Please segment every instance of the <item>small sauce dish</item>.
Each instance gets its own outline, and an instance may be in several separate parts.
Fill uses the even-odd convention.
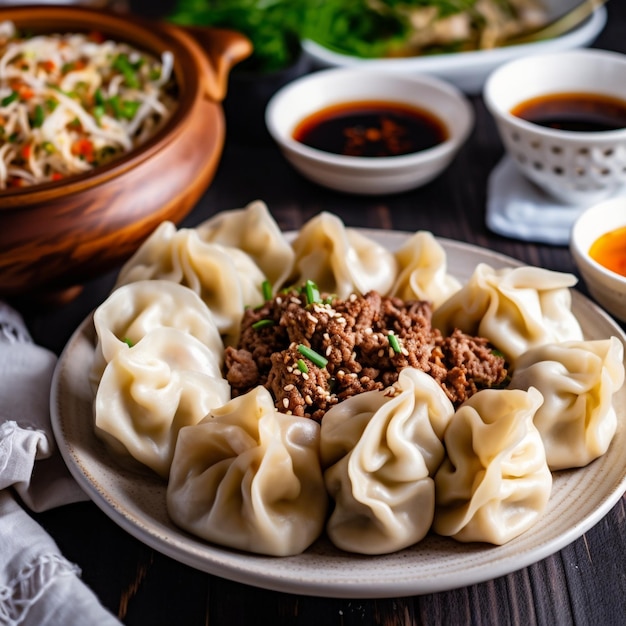
[[[626,272],[626,195],[599,202],[583,211],[574,223],[570,241],[570,250],[580,273],[590,293],[599,304],[620,321],[626,322],[626,275],[620,272]],[[607,236],[620,242],[618,246],[612,246],[616,255],[607,254],[605,244]]]
[[[473,128],[474,112],[467,98],[453,86],[430,76],[406,76],[361,69],[342,69],[320,70],[294,81],[275,93],[266,108],[265,119],[268,131],[293,167],[315,183],[342,192],[364,195],[376,195],[403,192],[426,184],[440,174],[451,163]]]
[[[522,174],[550,195],[565,204],[580,206],[597,202],[619,193],[626,184],[626,54],[594,49],[586,49],[530,56],[507,63],[496,70],[487,79],[483,93],[486,106],[493,116],[506,151]]]

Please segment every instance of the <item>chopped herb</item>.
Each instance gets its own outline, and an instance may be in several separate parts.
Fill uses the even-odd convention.
[[[274,325],[274,321],[270,319],[262,319],[257,321],[252,324],[252,328],[255,330],[258,330],[263,328],[270,327]]]
[[[269,280],[264,280],[262,284],[262,291],[265,302],[266,301],[270,300],[272,297],[272,286]]]
[[[297,365],[298,369],[303,373],[308,373],[308,367],[304,361],[305,360],[299,359],[298,358]]]
[[[313,363],[322,369],[326,367],[328,360],[323,356],[303,344],[299,344],[297,348],[298,352],[308,359]]]
[[[32,126],[37,128],[42,126],[43,122],[44,122],[45,116],[43,107],[39,104],[37,104],[34,110],[34,114],[32,122]]]
[[[317,303],[321,301],[320,296],[319,290],[316,284],[312,280],[307,280],[305,284],[305,293],[308,304],[312,304]]]
[[[4,107],[7,106],[18,99],[19,95],[17,91],[12,91],[12,93],[5,97],[0,101],[0,105]]]
[[[135,88],[139,88],[139,81],[135,69],[129,60],[128,55],[124,54],[119,54],[114,61],[112,65],[116,69],[124,76],[124,80],[129,87]]]
[[[129,347],[133,347],[134,343],[127,337],[125,337],[122,339],[123,343],[127,344]]]
[[[399,340],[395,334],[389,332],[388,337],[389,343],[391,347],[395,353],[401,353],[401,348]]]

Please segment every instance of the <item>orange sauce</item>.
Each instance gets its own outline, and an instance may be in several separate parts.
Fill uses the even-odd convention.
[[[590,248],[589,253],[594,260],[606,268],[625,277],[626,275],[626,225],[608,232],[604,234],[594,241]]]

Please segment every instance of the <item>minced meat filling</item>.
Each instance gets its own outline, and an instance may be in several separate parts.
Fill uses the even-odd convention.
[[[437,381],[456,407],[480,389],[501,386],[508,376],[505,359],[483,338],[469,336],[456,329],[448,338],[431,325],[432,306],[426,301],[404,301],[372,291],[362,296],[353,295],[345,300],[317,294],[312,300],[304,289],[293,289],[272,298],[259,308],[245,310],[240,337],[237,347],[227,347],[225,353],[225,375],[231,387],[233,397],[246,393],[258,385],[264,385],[274,396],[279,411],[320,420],[329,408],[348,397],[365,391],[391,389],[403,368],[412,367],[428,373]]]

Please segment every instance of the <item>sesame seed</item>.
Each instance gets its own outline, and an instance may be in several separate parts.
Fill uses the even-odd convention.
[[[283,401],[282,401],[284,408],[288,408],[289,406],[289,399],[287,398],[283,398]]]
[[[317,324],[318,320],[317,318],[313,316],[310,312],[307,312],[307,319],[315,324]]]
[[[382,358],[384,355],[384,350],[382,349],[380,349],[377,354],[377,356]]]
[[[332,352],[332,346],[330,345],[328,346],[327,347],[325,353],[326,356],[330,356],[330,355]]]
[[[309,375],[307,373],[303,372],[301,374],[304,380],[309,380]]]
[[[408,358],[409,354],[408,350],[404,347],[401,349],[401,353]]]
[[[312,405],[313,403],[311,396],[308,393],[304,398],[307,405]]]
[[[287,392],[291,391],[294,389],[294,385],[290,383],[290,384],[285,385],[283,389]]]

